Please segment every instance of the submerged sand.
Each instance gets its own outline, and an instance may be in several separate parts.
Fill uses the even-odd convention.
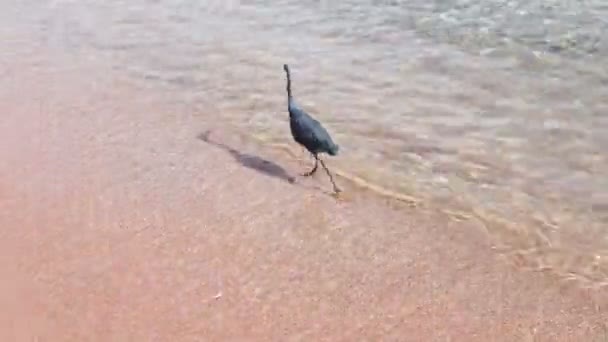
[[[338,177],[345,192],[339,200],[327,194],[332,189],[323,172],[308,180],[297,175],[310,167],[269,148],[254,144],[213,122],[218,113],[211,107],[195,109],[167,101],[168,95],[144,89],[94,67],[72,64],[69,68],[37,67],[17,61],[2,66],[0,138],[0,260],[1,341],[224,341],[229,340],[284,341],[291,340],[314,341],[602,341],[608,339],[608,296],[600,290],[582,289],[544,274],[521,270],[493,250],[491,243],[475,224],[451,220],[436,211],[400,205],[354,187]]]

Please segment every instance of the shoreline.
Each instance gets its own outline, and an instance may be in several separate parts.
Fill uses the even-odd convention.
[[[296,175],[307,167],[240,138],[191,113],[191,109],[167,101],[150,90],[140,89],[92,66],[59,67],[48,61],[36,70],[26,68],[27,60],[6,67],[0,99],[5,112],[0,128],[0,217],[3,257],[0,296],[7,303],[0,332],[4,340],[201,340],[251,339],[260,340],[380,340],[431,341],[449,339],[455,341],[592,341],[608,336],[608,295],[599,291],[583,290],[545,275],[516,269],[492,251],[490,241],[471,224],[455,222],[436,212],[397,205],[338,180],[346,195],[341,201],[322,192],[332,190],[323,172],[309,180]],[[225,148],[203,142],[199,136],[208,130]]]

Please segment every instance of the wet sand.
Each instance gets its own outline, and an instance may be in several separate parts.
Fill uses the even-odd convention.
[[[363,341],[602,341],[608,339],[608,296],[599,290],[582,289],[548,275],[519,269],[513,261],[499,256],[479,228],[471,223],[458,223],[430,209],[411,208],[359,190],[338,179],[346,194],[337,200],[326,193],[332,188],[322,172],[310,180],[296,175],[309,167],[270,148],[256,145],[213,122],[214,107],[195,109],[171,102],[169,96],[138,87],[97,67],[68,63],[70,68],[18,61],[2,65],[0,139],[0,258],[1,341],[202,341],[251,340],[262,341]],[[204,132],[212,143],[200,138]]]

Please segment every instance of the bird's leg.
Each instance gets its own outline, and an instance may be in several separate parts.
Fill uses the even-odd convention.
[[[315,155],[314,154],[315,162],[314,167],[310,171],[303,174],[301,175],[307,177],[313,175],[316,171],[318,167],[318,162],[319,160],[317,156]]]
[[[328,169],[323,161],[323,160],[317,158],[317,160],[321,162],[321,164],[325,170],[329,177],[334,189],[334,192],[337,193],[341,191],[337,186],[335,183],[332,175]]]

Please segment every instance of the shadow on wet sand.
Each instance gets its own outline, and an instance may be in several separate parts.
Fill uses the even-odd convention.
[[[224,150],[231,154],[235,159],[237,161],[242,165],[249,168],[272,177],[278,178],[292,184],[295,182],[295,177],[289,175],[285,169],[279,165],[273,162],[255,155],[241,152],[223,143],[211,140],[210,137],[211,131],[208,130],[198,135],[197,138],[207,143]]]

